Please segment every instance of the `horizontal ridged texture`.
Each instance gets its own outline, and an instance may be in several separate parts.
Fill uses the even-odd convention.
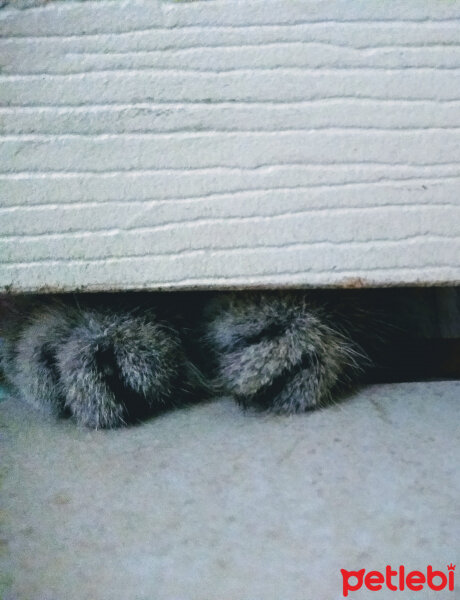
[[[460,283],[460,4],[456,2],[357,1],[213,0],[182,2],[92,0],[85,2],[54,2],[20,11],[9,5],[0,12],[0,134],[0,287],[14,291],[209,287],[369,285]]]

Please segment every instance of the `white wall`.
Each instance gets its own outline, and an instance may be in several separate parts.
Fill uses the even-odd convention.
[[[460,2],[355,0],[205,0],[193,2],[128,1],[52,2],[42,7],[16,10],[13,3],[0,11],[0,131],[0,287],[15,290],[165,288],[225,286],[341,285],[460,282]]]

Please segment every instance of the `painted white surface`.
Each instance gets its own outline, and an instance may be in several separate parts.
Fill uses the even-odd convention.
[[[348,1],[205,0],[185,3],[136,0],[128,2],[100,1],[50,3],[42,7],[17,10],[10,5],[0,11],[0,129],[0,286],[20,290],[89,288],[100,289],[369,284],[460,282],[460,2]]]

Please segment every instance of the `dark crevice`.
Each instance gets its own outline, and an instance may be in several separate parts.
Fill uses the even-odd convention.
[[[393,340],[384,347],[379,356],[374,357],[374,366],[367,371],[362,378],[363,383],[391,383],[413,381],[422,381],[431,379],[458,378],[460,371],[460,339],[413,339],[409,338]]]

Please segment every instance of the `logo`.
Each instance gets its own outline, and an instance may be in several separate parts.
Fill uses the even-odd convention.
[[[413,591],[418,591],[423,590],[425,586],[435,591],[441,591],[447,588],[450,592],[454,590],[454,574],[456,565],[450,564],[447,567],[447,573],[437,570],[433,570],[432,566],[428,565],[425,572],[415,570],[406,573],[404,565],[399,566],[398,570],[393,570],[391,565],[387,565],[384,573],[376,570],[367,572],[364,568],[357,571],[349,571],[341,569],[343,581],[343,596],[347,597],[350,592],[360,590],[363,586],[371,591],[379,591],[385,586],[388,590],[395,591],[402,591],[406,589]]]

